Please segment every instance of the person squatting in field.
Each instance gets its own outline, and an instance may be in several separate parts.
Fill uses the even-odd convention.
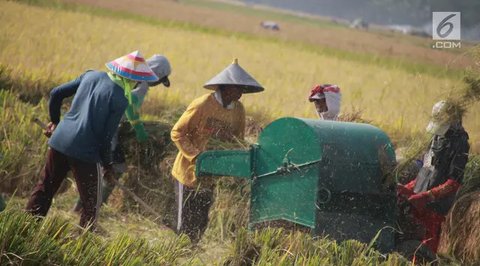
[[[168,77],[171,73],[171,66],[168,60],[165,56],[156,54],[146,60],[147,65],[148,65],[160,80],[153,82],[141,81],[132,92],[132,105],[129,105],[122,119],[123,120],[127,119],[135,131],[137,141],[142,142],[147,141],[148,135],[140,118],[140,110],[146,96],[150,88],[158,85],[161,83],[166,87],[170,87],[170,81]],[[118,181],[127,169],[124,152],[123,152],[118,134],[119,134],[118,128],[112,139],[111,145],[111,149],[113,153],[113,164],[114,178]],[[105,180],[102,183],[102,204],[106,203],[115,186],[115,185]],[[81,199],[78,199],[73,209],[74,212],[80,212],[82,209],[82,204]]]
[[[422,242],[426,246],[432,251],[436,253],[440,239],[441,227],[449,210],[453,204],[456,194],[462,183],[465,166],[468,160],[469,145],[468,142],[468,135],[462,125],[462,113],[457,108],[447,101],[440,101],[433,106],[431,122],[427,125],[427,131],[433,134],[429,149],[423,159],[423,165],[415,179],[404,185],[398,183],[397,192],[399,196],[399,202],[408,201],[412,207],[410,211],[416,222],[424,227],[425,231]]]
[[[94,229],[101,200],[100,192],[103,166],[104,177],[108,180],[113,178],[111,142],[113,136],[117,129],[122,116],[127,108],[132,108],[132,89],[141,81],[157,82],[158,78],[146,63],[140,52],[136,51],[105,64],[110,72],[96,71],[87,71],[74,80],[53,89],[50,94],[49,108],[50,122],[45,132],[49,138],[46,164],[42,176],[34,189],[26,207],[27,212],[41,217],[46,215],[52,203],[52,199],[68,172],[72,170],[83,206],[80,219],[80,227]],[[74,95],[70,109],[60,122],[61,105],[64,99]]]
[[[265,89],[242,68],[238,64],[237,59],[233,63],[204,85],[206,89],[214,90],[214,92],[200,97],[193,101],[174,126],[171,132],[171,138],[179,150],[171,173],[175,179],[175,188],[177,208],[177,233],[186,233],[193,243],[197,243],[201,238],[208,224],[208,213],[213,201],[213,194],[214,182],[209,178],[197,178],[195,174],[195,162],[198,155],[205,150],[210,138],[214,138],[224,141],[243,140],[245,128],[245,109],[239,100],[244,93],[256,93]]]
[[[324,120],[337,120],[339,112],[340,112],[341,98],[340,88],[336,85],[328,84],[324,84],[322,85],[317,85],[312,88],[309,98],[308,97],[309,101],[314,103],[316,111],[319,117]]]

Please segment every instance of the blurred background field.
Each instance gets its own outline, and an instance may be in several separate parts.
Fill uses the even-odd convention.
[[[221,180],[215,193],[216,200],[210,215],[211,221],[204,239],[199,246],[190,246],[186,240],[156,228],[155,222],[172,224],[172,189],[168,175],[176,150],[171,143],[166,142],[156,148],[132,145],[134,156],[149,156],[148,166],[130,158],[129,172],[123,183],[143,198],[165,217],[156,222],[133,201],[116,190],[108,207],[102,208],[99,237],[71,229],[79,218],[70,212],[76,197],[76,189],[67,185],[63,194],[56,198],[50,216],[42,226],[44,233],[35,233],[38,225],[30,218],[17,211],[23,207],[27,196],[43,166],[46,142],[39,128],[30,122],[35,116],[47,122],[47,103],[49,90],[56,85],[74,78],[87,69],[105,70],[105,62],[137,49],[147,58],[156,52],[166,55],[172,63],[171,88],[156,87],[151,91],[143,108],[144,119],[163,122],[156,135],[166,134],[191,100],[207,92],[202,85],[235,58],[267,89],[263,93],[243,96],[242,100],[249,116],[248,141],[253,142],[259,129],[270,121],[283,116],[315,117],[314,108],[306,99],[312,86],[319,83],[336,83],[343,89],[343,113],[349,117],[360,116],[386,131],[399,148],[424,138],[424,130],[433,103],[440,99],[461,92],[464,85],[462,79],[474,61],[469,43],[460,51],[452,52],[429,49],[429,40],[390,33],[355,31],[328,21],[304,18],[268,11],[249,11],[244,8],[204,0],[170,1],[139,0],[134,8],[125,0],[76,1],[36,0],[0,1],[0,157],[0,192],[8,193],[9,209],[0,216],[0,264],[16,263],[47,264],[96,264],[126,253],[132,253],[132,260],[123,260],[125,265],[158,264],[212,265],[249,265],[254,262],[261,265],[411,265],[397,254],[385,256],[355,241],[339,243],[325,239],[315,240],[304,234],[275,229],[247,234],[249,192],[245,183],[228,178]],[[471,137],[473,151],[480,149],[480,120],[476,115],[480,110],[478,102],[468,112],[464,122]],[[287,28],[279,34],[263,31],[258,28],[258,18],[264,16],[282,21]],[[468,177],[478,176],[478,159],[470,161]],[[69,259],[67,253],[86,258],[82,261]],[[51,261],[41,253],[55,252]],[[22,221],[25,227],[15,227],[15,221]],[[82,243],[87,243],[82,251],[75,248]],[[6,247],[4,243],[25,243]],[[38,247],[38,253],[32,253],[31,247]],[[111,260],[111,266],[122,261]]]

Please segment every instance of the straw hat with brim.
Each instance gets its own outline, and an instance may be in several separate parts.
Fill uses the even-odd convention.
[[[120,76],[131,80],[138,81],[144,81],[153,82],[159,80],[157,76],[147,64],[144,58],[139,51],[135,51],[131,53],[116,59],[106,64],[106,67],[114,73]]]
[[[255,79],[238,64],[238,60],[235,58],[234,62],[213,78],[204,85],[204,88],[212,90],[216,90],[219,86],[226,85],[234,85],[242,88],[243,93],[253,93],[260,92],[264,90],[263,86],[258,83]]]
[[[431,119],[429,123],[426,128],[426,131],[432,134],[439,135],[443,135],[447,132],[451,125],[451,119],[450,119],[448,111],[449,105],[445,100],[438,102],[433,106]]]

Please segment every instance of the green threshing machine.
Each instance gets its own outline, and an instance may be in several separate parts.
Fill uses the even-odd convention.
[[[199,178],[203,176],[231,176],[251,180],[250,227],[270,222],[285,221],[309,228],[315,236],[327,235],[335,240],[355,239],[367,243],[375,238],[377,249],[387,251],[394,248],[394,233],[392,229],[396,220],[396,201],[394,183],[388,174],[395,163],[395,155],[393,147],[387,135],[378,128],[366,124],[292,118],[281,118],[268,125],[261,133],[256,144],[251,145],[250,150],[236,150],[206,151],[197,158],[196,173]]]

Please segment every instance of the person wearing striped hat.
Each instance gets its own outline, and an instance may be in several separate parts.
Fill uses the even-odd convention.
[[[47,159],[43,174],[34,189],[26,207],[27,212],[37,216],[45,216],[50,208],[52,199],[68,172],[72,171],[83,204],[83,208],[80,219],[80,227],[94,229],[101,200],[100,192],[102,176],[102,166],[105,179],[113,178],[111,142],[113,136],[126,109],[131,107],[133,103],[132,90],[141,81],[154,82],[159,79],[147,64],[140,52],[136,51],[105,64],[109,72],[95,71],[87,71],[74,80],[57,87],[51,91],[49,104],[50,122],[44,134],[49,137]],[[61,106],[64,99],[73,96],[73,100],[69,110],[60,121]]]
[[[177,208],[177,232],[187,234],[193,243],[198,242],[203,234],[208,224],[208,213],[213,200],[213,190],[214,186],[208,178],[197,178],[194,171],[196,158],[201,152],[205,151],[208,143],[211,138],[227,141],[244,138],[245,126],[245,109],[239,100],[243,94],[260,92],[265,89],[239,65],[237,59],[233,63],[205,84],[204,88],[215,91],[196,99],[191,103],[174,126],[171,132],[171,138],[179,150],[172,169],[172,173],[176,184],[175,188]]]
[[[128,120],[135,132],[136,138],[139,142],[147,141],[148,135],[140,118],[140,110],[145,98],[147,95],[150,88],[161,84],[165,87],[170,87],[169,75],[171,74],[171,66],[169,60],[163,55],[156,54],[146,60],[146,63],[159,78],[158,81],[153,82],[141,81],[132,91],[132,105],[128,107],[122,119],[122,121]],[[113,152],[113,163],[114,179],[119,180],[126,171],[127,167],[124,153],[119,142],[118,128],[112,139],[111,148]],[[116,185],[105,181],[102,184],[102,202],[103,204],[107,203],[109,197]],[[79,198],[73,208],[73,212],[81,212],[82,208],[82,204]]]
[[[324,84],[322,85],[317,85],[312,88],[310,95],[308,99],[315,104],[316,111],[318,115],[321,119],[328,120],[337,120],[339,112],[340,112],[341,98],[340,88],[336,85],[328,84]]]

